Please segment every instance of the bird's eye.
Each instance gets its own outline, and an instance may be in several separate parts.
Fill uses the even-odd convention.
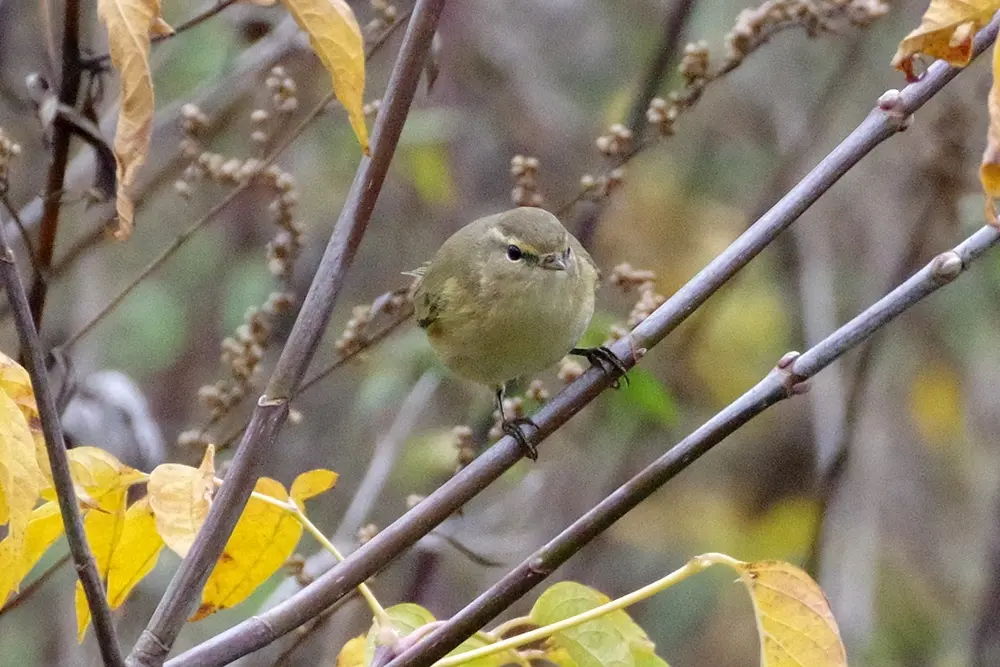
[[[523,251],[516,245],[512,244],[507,246],[506,253],[507,258],[511,261],[515,262],[521,260],[523,256]]]

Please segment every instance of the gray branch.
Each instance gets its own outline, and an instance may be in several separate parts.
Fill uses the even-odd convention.
[[[920,81],[882,96],[878,107],[839,145],[774,206],[715,259],[632,331],[631,337],[618,341],[612,348],[627,366],[632,366],[643,353],[665,337],[803,213],[846,172],[884,140],[905,128],[910,116],[962,70],[935,61]],[[310,585],[275,608],[247,620],[193,648],[171,661],[170,665],[221,665],[257,650],[304,623],[369,578],[494,481],[521,458],[521,447],[511,438],[506,436],[411,510]],[[611,385],[612,379],[593,367],[556,396],[532,418],[539,427],[527,433],[529,441],[537,445]],[[1000,18],[996,17],[976,36],[973,56],[981,54],[996,39]]]
[[[3,281],[14,318],[24,358],[36,398],[48,457],[66,536],[76,570],[87,600],[103,660],[106,665],[118,666],[123,663],[102,580],[85,534],[71,474],[59,414],[48,380],[43,351],[31,314],[27,296],[16,266],[13,252],[7,243],[2,224],[0,226],[0,277]]]
[[[129,665],[159,665],[164,660],[235,525],[259,475],[260,465],[288,414],[288,402],[304,374],[328,322],[348,268],[364,233],[386,174],[419,80],[422,67],[445,0],[418,0],[389,80],[385,98],[372,132],[372,156],[362,158],[350,191],[295,323],[263,395],[258,402],[226,478],[192,547],[168,586],[148,625],[139,638],[128,659]]]

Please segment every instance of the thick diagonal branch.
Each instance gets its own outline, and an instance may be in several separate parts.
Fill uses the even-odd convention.
[[[853,166],[884,140],[906,127],[908,117],[961,71],[942,62],[933,63],[920,81],[883,97],[879,105],[853,132],[761,218],[633,331],[630,337],[617,342],[612,349],[629,367],[648,349],[664,338],[792,223]],[[521,458],[521,447],[511,438],[506,436],[412,509],[309,586],[273,609],[247,620],[177,657],[170,665],[221,665],[261,648],[311,618],[377,572],[504,473]],[[532,418],[539,427],[527,433],[529,441],[537,445],[611,385],[611,381],[602,371],[592,368],[552,399]],[[995,40],[1000,21],[997,17],[975,37],[974,54],[979,55]]]
[[[364,233],[386,174],[414,94],[444,0],[420,0],[416,5],[388,84],[384,102],[373,129],[372,156],[362,158],[350,191],[298,316],[263,396],[259,400],[223,485],[202,528],[129,657],[130,665],[158,665],[164,660],[207,577],[223,548],[253,488],[263,458],[288,414],[288,400],[301,380],[328,322],[348,268]]]

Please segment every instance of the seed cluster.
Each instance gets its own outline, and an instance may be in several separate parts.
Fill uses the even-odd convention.
[[[9,167],[11,162],[21,155],[21,146],[8,136],[2,128],[0,128],[0,192],[6,191]]]
[[[537,158],[518,154],[511,159],[510,166],[510,173],[514,177],[515,185],[511,192],[511,197],[516,206],[541,206],[544,200],[539,188],[537,177],[540,165]]]
[[[383,295],[370,304],[355,306],[352,310],[352,317],[348,320],[344,330],[335,342],[334,347],[343,357],[356,353],[368,345],[368,337],[367,326],[380,314],[392,315],[400,312],[410,303],[409,289],[402,289]]]
[[[632,308],[625,326],[613,326],[610,332],[610,340],[614,341],[627,336],[628,332],[648,317],[652,312],[666,301],[666,297],[656,291],[656,275],[653,271],[636,269],[626,262],[614,267],[608,279],[608,283],[619,288],[625,293],[638,292],[638,299]]]
[[[398,10],[396,6],[383,0],[370,0],[369,3],[373,12],[373,18],[365,27],[365,31],[370,34],[374,32],[379,32],[394,24],[398,18]]]

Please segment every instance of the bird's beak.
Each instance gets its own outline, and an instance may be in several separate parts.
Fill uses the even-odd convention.
[[[565,259],[561,254],[552,253],[543,256],[540,262],[540,266],[545,269],[562,271],[567,269],[567,265]]]

